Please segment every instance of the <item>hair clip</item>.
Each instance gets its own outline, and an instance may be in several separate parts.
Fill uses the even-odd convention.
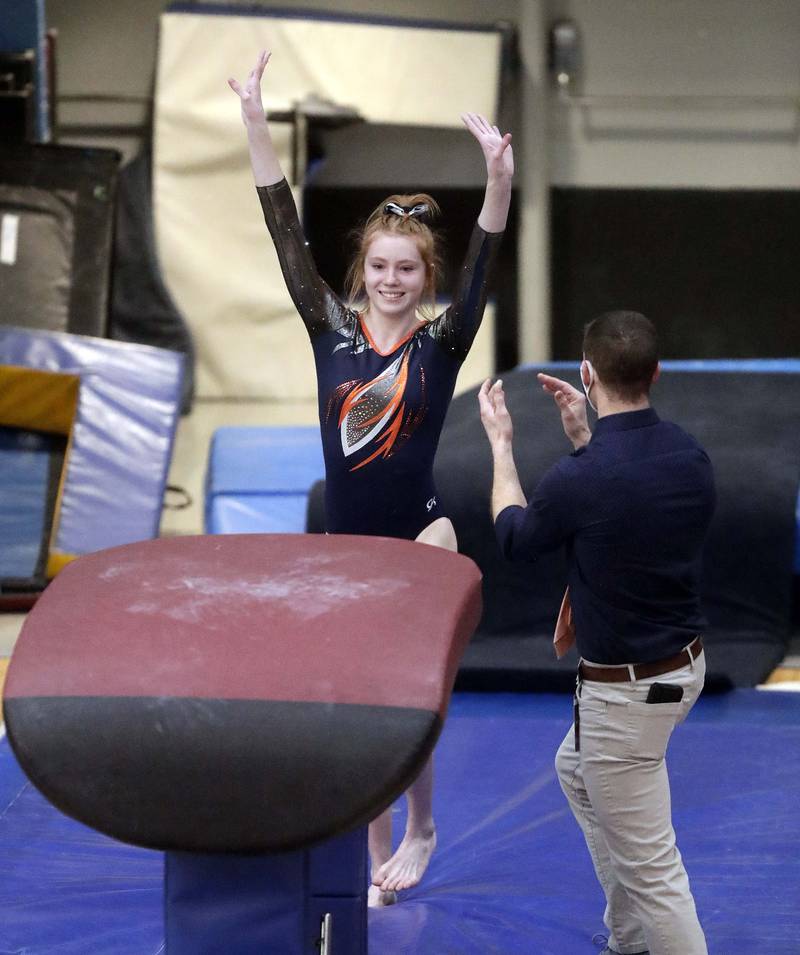
[[[427,203],[420,203],[413,206],[403,206],[397,203],[391,201],[386,203],[383,209],[384,214],[388,214],[397,215],[406,218],[410,217],[421,218],[429,213],[429,207]]]

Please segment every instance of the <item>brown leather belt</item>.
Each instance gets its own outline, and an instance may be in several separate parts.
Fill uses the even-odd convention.
[[[647,663],[632,664],[634,679],[640,680],[657,676],[688,665],[703,651],[702,638],[698,635],[690,645],[671,657]],[[591,681],[613,683],[631,681],[630,667],[626,666],[620,666],[610,667],[589,665],[581,661],[579,665],[579,674],[582,679]]]

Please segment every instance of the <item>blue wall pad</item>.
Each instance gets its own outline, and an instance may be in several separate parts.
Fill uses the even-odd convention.
[[[62,555],[81,555],[108,547],[156,537],[159,532],[163,498],[180,406],[183,355],[165,349],[73,334],[0,326],[0,364],[80,375],[78,407],[64,468],[64,481],[53,549]]]
[[[30,578],[36,574],[41,561],[43,538],[47,521],[51,449],[58,440],[52,436],[0,427],[0,542],[0,578]]]
[[[308,493],[312,484],[324,475],[324,464],[318,426],[302,427],[225,427],[216,430],[211,441],[206,479],[205,520],[205,533],[283,533],[304,531]]]
[[[602,931],[603,902],[583,840],[556,781],[552,758],[571,720],[571,701],[562,695],[456,694],[436,754],[435,812],[440,842],[422,884],[402,894],[400,904],[369,912],[369,954],[380,955],[591,955],[593,934]],[[669,755],[675,825],[712,955],[748,954],[797,955],[800,932],[800,858],[796,850],[800,835],[800,698],[792,693],[739,690],[702,699],[672,739]],[[0,951],[47,955],[157,955],[163,954],[162,855],[116,843],[58,814],[23,778],[4,740],[0,744],[0,857],[4,860],[0,891]],[[395,831],[402,832],[403,809],[398,808]]]

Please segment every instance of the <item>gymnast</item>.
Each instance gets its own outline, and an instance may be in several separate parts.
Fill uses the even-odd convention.
[[[449,307],[436,318],[433,309],[440,266],[436,238],[429,224],[439,210],[433,199],[426,194],[389,196],[367,219],[347,279],[348,305],[319,277],[270,136],[261,96],[261,80],[271,54],[263,50],[245,82],[227,81],[239,97],[257,191],[288,289],[309,334],[316,364],[319,413],[326,473],[325,516],[327,532],[397,537],[457,550],[456,536],[433,481],[433,460],[457,375],[478,330],[485,306],[487,283],[507,219],[513,172],[511,138],[478,114],[468,113],[461,118],[483,151],[487,172],[485,197]],[[393,856],[391,807],[370,824],[368,841],[371,867],[370,906],[395,903],[398,891],[418,884],[437,842],[432,811],[432,758],[408,790],[408,821],[403,839]],[[377,620],[375,639],[384,639]]]

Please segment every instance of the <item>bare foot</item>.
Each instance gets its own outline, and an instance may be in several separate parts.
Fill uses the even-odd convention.
[[[406,834],[394,855],[383,865],[378,870],[373,879],[373,885],[380,888],[383,892],[394,892],[412,887],[419,883],[427,867],[436,844],[435,828],[430,831],[416,836]]]
[[[382,891],[377,885],[371,885],[368,890],[368,907],[381,907],[391,905],[397,903],[397,894],[393,891]]]

